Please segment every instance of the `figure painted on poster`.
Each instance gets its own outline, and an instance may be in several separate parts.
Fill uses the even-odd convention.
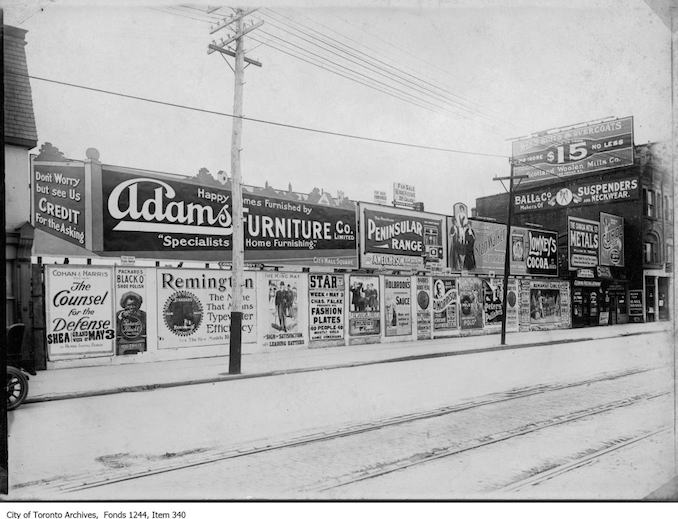
[[[275,295],[274,301],[278,322],[277,321],[278,329],[283,331],[287,331],[286,322],[286,302],[287,298],[286,294],[285,285],[282,280],[278,289]]]
[[[144,300],[141,295],[132,291],[128,291],[123,294],[120,300],[120,306],[123,308],[116,313],[116,326],[118,350],[117,354],[135,353],[146,350],[146,335],[147,319],[146,312],[140,309]]]

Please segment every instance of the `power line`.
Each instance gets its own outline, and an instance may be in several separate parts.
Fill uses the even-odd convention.
[[[508,159],[507,155],[479,152],[432,146],[362,136],[329,130],[320,129],[250,117],[242,116],[243,120],[280,127],[316,133],[372,142],[435,151],[468,155]],[[10,71],[5,72],[9,74],[25,77],[36,80],[109,95],[177,108],[226,117],[235,118],[233,114],[186,105],[118,92],[72,83]]]
[[[496,119],[483,113],[478,109],[467,106],[462,102],[453,99],[450,95],[457,97],[446,89],[423,79],[364,52],[345,43],[340,41],[279,13],[267,7],[266,11],[268,18],[272,13],[289,21],[296,26],[277,18],[273,21],[283,24],[293,30],[320,42],[324,45],[332,47],[354,58],[350,60],[342,55],[345,59],[366,68],[366,66],[359,63],[355,59],[368,64],[372,69],[381,75],[387,74],[397,79],[398,82],[425,94],[434,96],[455,107],[484,118],[496,122]],[[321,38],[313,35],[294,26],[303,27],[323,37]],[[294,34],[288,30],[272,23],[269,18],[269,24],[281,29],[290,34]],[[434,88],[444,93],[433,91],[429,86]],[[295,34],[295,36],[306,41],[310,41],[300,37]],[[336,55],[337,52],[329,51]],[[336,42],[338,46],[330,42]],[[367,59],[360,57],[364,55]],[[422,83],[423,85],[417,84],[416,82]]]

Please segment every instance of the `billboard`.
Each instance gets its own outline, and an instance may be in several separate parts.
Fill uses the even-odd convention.
[[[400,269],[423,270],[427,264],[444,267],[447,262],[445,235],[445,216],[412,211],[405,209],[389,208],[362,203],[359,205],[361,229],[361,255],[360,260],[361,268],[382,269]]]
[[[345,277],[341,274],[309,274],[308,278],[309,300],[309,338],[311,342],[324,342],[331,341],[337,344],[343,344],[345,323],[344,307],[345,293]]]
[[[49,266],[45,266],[46,331],[47,353],[50,361],[93,356],[111,356],[114,352],[115,325],[113,321],[113,269],[108,267],[74,266]]]
[[[230,191],[219,187],[202,185],[190,180],[137,174],[104,168],[101,179],[102,213],[102,250],[106,252],[123,252],[142,257],[193,257],[206,260],[230,260],[232,245],[232,200]],[[243,192],[245,261],[253,263],[284,264],[337,267],[357,267],[356,215],[354,210],[318,205]]]
[[[147,276],[150,269],[129,267],[115,267],[115,303],[119,305],[115,311],[116,331],[116,354],[120,355],[137,353],[147,351],[147,300]]]
[[[520,284],[520,331],[535,330],[545,330],[571,327],[570,302],[570,291],[569,282],[554,280],[522,280]]]
[[[633,117],[626,117],[615,120],[586,125],[550,133],[543,133],[513,142],[512,153],[515,175],[528,175],[522,182],[523,185],[543,181],[552,181],[556,178],[565,178],[615,168],[633,165],[634,156],[633,143]]]
[[[363,336],[378,335],[382,332],[380,328],[381,322],[380,304],[379,297],[379,276],[360,276],[350,275],[349,280],[350,299],[349,314],[349,336]]]
[[[460,316],[459,320],[461,329],[474,329],[483,328],[483,294],[482,279],[473,277],[463,277],[458,279],[459,302]]]
[[[435,337],[448,336],[449,332],[458,330],[458,289],[456,280],[452,278],[433,278],[433,333]]]
[[[432,290],[431,286],[432,280],[430,277],[420,276],[416,278],[416,297],[417,305],[416,309],[417,331],[417,339],[431,339],[432,312]]]
[[[499,223],[468,219],[459,220],[455,217],[448,217],[449,266],[452,270],[484,275],[503,275],[506,250],[506,226]],[[512,226],[510,250],[510,272],[514,275],[531,274],[549,276],[557,276],[557,233],[553,231],[537,230]]]
[[[598,266],[599,262],[599,222],[568,216],[568,266],[569,270],[575,270],[579,268],[592,268]]]
[[[611,180],[581,181],[573,182],[564,187],[551,187],[545,186],[541,189],[515,193],[513,197],[514,209],[517,213],[556,209],[563,207],[576,207],[585,205],[610,203],[618,201],[637,200],[640,195],[640,183],[637,175],[627,175]]]
[[[306,274],[275,272],[263,272],[259,290],[259,304],[258,323],[260,339],[260,344],[267,347],[282,347],[301,346],[307,344],[308,336],[307,315],[307,293]]]
[[[34,209],[33,220],[35,227],[45,231],[66,241],[82,247],[86,247],[85,224],[86,219],[89,215],[85,215],[85,178],[84,165],[53,165],[49,163],[33,162],[33,180],[32,185]]]
[[[412,317],[411,292],[412,282],[410,277],[384,276],[385,323],[385,334],[387,337],[394,336],[408,336],[412,334]]]
[[[412,207],[416,201],[415,186],[401,183],[397,182],[393,182],[393,201],[395,205],[408,207]]]
[[[158,322],[158,349],[180,348],[202,346],[227,345],[230,339],[230,323],[232,300],[232,273],[228,271],[203,269],[167,268],[156,269]],[[256,343],[255,281],[253,272],[245,272],[242,307],[242,342],[247,343]]]
[[[600,257],[600,265],[607,266],[624,267],[624,218],[619,216],[600,212]]]

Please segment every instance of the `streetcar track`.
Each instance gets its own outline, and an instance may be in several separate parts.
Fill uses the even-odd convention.
[[[325,484],[306,487],[301,492],[323,492],[383,476],[436,460],[461,454],[548,428],[569,423],[612,411],[663,396],[670,395],[670,391],[651,394],[643,394],[560,416],[546,420],[525,425],[512,429],[474,439],[466,443],[470,445],[462,447],[455,446],[446,448],[437,448],[424,452],[417,453],[403,460],[396,461],[385,466],[381,464],[378,468],[362,471],[338,478],[331,484]]]
[[[637,443],[671,430],[671,427],[666,426],[649,432],[646,431],[633,437],[625,439],[620,439],[611,446],[606,446],[569,462],[558,465],[539,472],[529,477],[517,481],[503,487],[498,491],[503,492],[517,492],[528,487],[534,487],[543,483],[572,471],[599,461],[602,457],[619,450],[627,448]],[[654,398],[663,394],[659,394],[646,400]]]
[[[189,460],[179,460],[170,455],[148,464],[143,468],[138,468],[126,471],[119,468],[106,470],[96,473],[77,474],[67,477],[62,476],[49,481],[42,480],[20,483],[11,487],[18,490],[33,486],[40,485],[56,492],[75,492],[135,479],[199,466],[211,463],[283,449],[297,447],[365,433],[388,427],[396,426],[478,408],[484,406],[535,396],[551,392],[619,379],[661,369],[663,367],[649,367],[602,374],[588,379],[567,383],[545,384],[514,388],[507,391],[491,393],[476,399],[434,409],[400,415],[366,423],[351,424],[329,431],[316,432],[275,442],[266,442],[258,445],[238,446],[223,450],[214,450],[203,452]],[[175,463],[167,463],[168,459],[175,459]]]

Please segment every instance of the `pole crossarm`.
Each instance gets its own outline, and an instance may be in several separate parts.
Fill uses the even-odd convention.
[[[237,21],[238,21],[247,16],[253,13],[258,10],[255,8],[253,9],[249,9],[242,12],[234,15],[224,20],[216,25],[210,28],[210,34],[213,34]]]
[[[219,52],[228,55],[232,57],[236,57],[236,53],[227,49],[218,46],[213,44],[209,44],[208,47],[210,49],[214,52]],[[261,67],[263,66],[261,62],[252,59],[245,56],[244,61],[249,64]]]
[[[216,47],[223,48],[230,43],[237,40],[246,34],[254,30],[263,25],[264,21],[262,20],[244,29],[240,32],[233,35],[225,40],[221,40],[218,46],[214,40],[209,46],[208,51],[208,55],[219,49],[212,49],[212,46]]]

